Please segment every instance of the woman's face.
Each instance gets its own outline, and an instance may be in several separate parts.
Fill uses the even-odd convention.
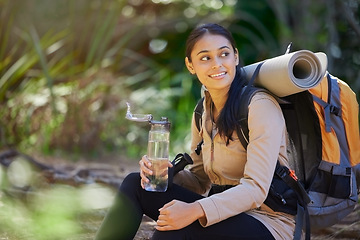
[[[209,90],[220,90],[224,88],[229,88],[235,76],[236,71],[236,67],[239,63],[237,49],[235,53],[229,40],[221,35],[214,35],[207,33],[201,37],[195,45],[191,53],[191,61],[187,58],[184,60],[188,69],[192,74],[196,74],[200,82]]]

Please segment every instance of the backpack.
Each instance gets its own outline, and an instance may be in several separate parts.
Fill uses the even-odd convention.
[[[360,149],[359,126],[359,106],[354,93],[345,82],[327,73],[320,83],[312,89],[281,98],[275,96],[278,100],[284,116],[289,137],[288,150],[290,169],[277,163],[271,186],[265,203],[275,211],[280,211],[296,215],[296,223],[294,235],[294,239],[300,239],[304,228],[306,233],[305,238],[310,240],[310,225],[313,229],[328,227],[338,222],[352,212],[357,203],[360,184]],[[241,131],[236,132],[245,150],[248,142],[249,132],[247,123],[248,107],[252,97],[258,92],[267,90],[252,85],[259,71],[261,64],[254,74],[248,85],[244,87],[239,101],[241,101],[240,112],[238,117]],[[203,97],[198,103],[194,111],[196,126],[200,130],[203,107]],[[202,141],[195,151],[200,154]]]

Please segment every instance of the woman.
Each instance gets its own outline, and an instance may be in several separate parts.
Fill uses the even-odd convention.
[[[144,183],[148,181],[144,173],[151,174],[151,165],[146,155],[140,161],[140,173],[132,173],[124,179],[114,205],[108,214],[98,234],[97,239],[133,239],[144,213],[155,220],[157,225],[152,239],[262,239],[291,239],[294,231],[294,217],[283,213],[273,211],[263,203],[266,198],[272,179],[277,160],[282,164],[287,165],[286,148],[286,128],[280,107],[274,98],[265,93],[257,93],[252,99],[249,106],[249,143],[246,151],[241,144],[234,130],[238,120],[232,115],[232,109],[238,109],[240,92],[246,81],[240,70],[238,50],[230,33],[218,24],[206,24],[198,27],[192,31],[187,41],[185,63],[190,73],[196,75],[205,88],[204,112],[200,132],[196,127],[194,117],[192,121],[192,151],[203,138],[202,154],[191,153],[194,163],[190,168],[179,172],[174,178],[174,183],[165,193],[148,192],[144,190]],[[220,191],[218,186],[229,185],[234,186]],[[212,186],[211,195],[204,198]]]

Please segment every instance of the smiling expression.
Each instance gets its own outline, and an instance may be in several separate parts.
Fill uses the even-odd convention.
[[[236,67],[239,63],[237,49],[234,49],[228,39],[220,35],[215,35],[208,33],[201,37],[195,45],[191,53],[191,60],[187,58],[184,60],[188,69],[192,74],[196,74],[199,80],[209,91],[214,90],[220,90],[225,88],[229,88],[235,76],[236,71]]]

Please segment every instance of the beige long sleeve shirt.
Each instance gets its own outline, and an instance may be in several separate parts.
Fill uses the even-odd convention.
[[[205,227],[212,225],[240,213],[245,212],[262,222],[266,226],[276,239],[292,239],[295,224],[294,217],[290,215],[273,211],[263,203],[266,198],[271,183],[277,160],[282,164],[287,165],[286,142],[286,126],[281,110],[276,100],[271,96],[265,93],[257,93],[250,102],[248,119],[249,131],[249,143],[246,151],[240,142],[235,131],[233,135],[234,141],[230,141],[228,147],[222,137],[217,133],[209,113],[211,99],[207,92],[205,97],[201,131],[198,131],[193,117],[192,124],[192,133],[191,156],[195,162],[192,166],[176,175],[175,182],[200,194],[206,195],[212,184],[225,185],[237,185],[225,191],[202,199],[198,201],[205,212],[206,220],[200,223]],[[202,138],[204,140],[200,157],[193,151]]]

